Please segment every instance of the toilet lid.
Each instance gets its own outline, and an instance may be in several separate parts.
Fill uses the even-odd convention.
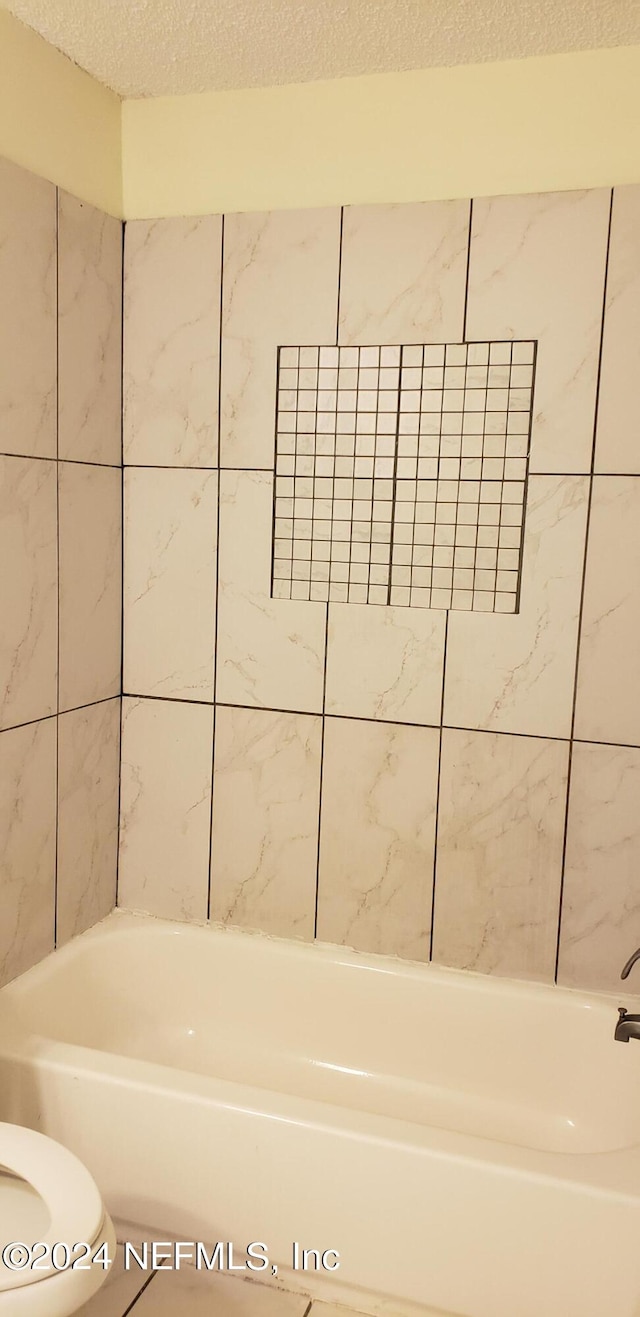
[[[0,1263],[0,1292],[43,1280],[57,1273],[50,1266],[50,1250],[57,1241],[66,1244],[71,1248],[78,1242],[95,1243],[102,1225],[104,1209],[100,1193],[90,1173],[73,1153],[50,1138],[32,1130],[10,1124],[0,1123],[0,1167],[26,1182],[42,1199],[49,1217],[46,1229],[37,1239],[0,1239],[0,1254],[7,1243],[22,1242],[29,1247],[40,1242],[48,1246],[49,1269],[34,1270],[30,1267],[14,1271]],[[0,1194],[12,1192],[9,1176],[0,1177]]]

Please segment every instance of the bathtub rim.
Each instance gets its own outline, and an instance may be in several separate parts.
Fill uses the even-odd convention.
[[[598,1151],[551,1151],[362,1110],[239,1081],[205,1075],[166,1063],[141,1059],[98,1047],[59,1041],[35,1032],[23,1035],[11,1021],[3,1020],[0,1008],[0,1076],[5,1066],[70,1074],[102,1080],[118,1089],[131,1085],[171,1093],[182,1100],[205,1103],[258,1117],[329,1130],[344,1137],[366,1138],[412,1148],[421,1153],[497,1167],[507,1175],[524,1173],[540,1180],[575,1186],[576,1191],[600,1193],[635,1203],[640,1199],[640,1143]],[[127,911],[113,911],[95,926],[74,938],[0,990],[0,999],[18,997],[51,974],[54,957],[72,961],[81,945],[122,930],[145,931],[155,936],[215,931],[245,942],[246,932],[223,925],[181,923]],[[321,943],[317,952],[331,962],[369,964],[395,974],[396,966],[407,974],[459,980],[478,982],[490,995],[514,989],[534,997],[559,991],[553,986],[517,980],[495,979],[474,972],[412,962],[360,952]],[[251,931],[248,936],[276,943],[292,954],[308,953],[312,944]],[[558,990],[587,1007],[611,1008],[610,997],[563,988]]]
[[[442,965],[434,961],[418,961],[386,953],[366,952],[352,947],[315,940],[292,938],[212,920],[178,920],[117,907],[88,929],[74,936],[0,988],[0,1004],[4,995],[19,995],[50,973],[53,959],[73,960],[90,940],[101,940],[123,930],[142,930],[155,936],[183,936],[193,932],[199,936],[215,933],[244,946],[250,938],[263,945],[276,945],[282,954],[293,957],[312,951],[321,961],[347,966],[354,966],[418,981],[425,975],[437,983],[455,983],[491,998],[513,992],[523,1001],[540,999],[565,1001],[592,1010],[609,1012],[616,1001],[630,1010],[640,1011],[640,992],[583,989],[539,980],[487,974],[474,970]],[[615,1008],[610,1018],[615,1022]]]

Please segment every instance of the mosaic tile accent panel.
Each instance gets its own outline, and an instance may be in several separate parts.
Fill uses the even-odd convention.
[[[383,604],[498,612],[518,612],[536,345],[535,341],[456,344],[353,347],[280,347],[278,358],[272,598]]]

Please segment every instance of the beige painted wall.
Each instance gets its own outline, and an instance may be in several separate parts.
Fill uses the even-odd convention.
[[[122,216],[121,103],[118,97],[81,70],[31,30],[0,8],[0,155],[54,183],[112,215]]]
[[[0,154],[112,214],[133,218],[375,202],[397,202],[591,187],[640,181],[640,160],[636,147],[640,118],[640,46],[471,66],[344,79],[293,86],[124,102],[0,8]]]
[[[398,202],[589,187],[639,181],[638,128],[640,120],[640,46],[455,68],[353,78],[266,89],[123,102],[124,207],[127,218],[379,202]]]

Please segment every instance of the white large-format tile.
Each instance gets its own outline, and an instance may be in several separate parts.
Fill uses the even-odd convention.
[[[0,571],[2,579],[2,618],[0,628],[0,726],[7,727],[45,716],[55,711],[57,672],[57,577],[56,462],[0,456]]]
[[[640,749],[574,743],[573,747],[558,975],[560,982],[577,987],[615,991],[621,989],[620,972],[625,962],[640,943],[640,885],[638,881],[638,856],[640,852]]]
[[[104,1285],[77,1313],[77,1317],[124,1317],[133,1301],[148,1279],[147,1274],[136,1267],[124,1270],[124,1250],[122,1245],[118,1245],[115,1258]]]
[[[121,464],[121,351],[122,301],[122,222],[62,191],[59,196],[58,227],[58,247],[59,457],[116,465]]]
[[[532,476],[529,481],[525,528],[520,613],[508,615],[452,612],[449,618],[445,682],[444,722],[452,726],[562,737],[570,735],[579,610],[584,556],[588,494],[588,477]]]
[[[599,740],[640,745],[640,701],[638,697],[638,682],[640,670],[640,477],[596,477],[593,490],[578,671],[575,734],[584,740]]]
[[[321,750],[321,719],[311,715],[276,713],[267,710],[218,707],[216,712],[211,883],[211,918],[283,936],[313,937],[314,930]]]
[[[344,215],[340,297],[340,341],[346,343],[393,344],[410,342],[460,340],[463,336],[469,216],[469,202],[456,201],[394,206],[368,206],[347,208]],[[439,722],[442,689],[445,612],[384,606],[357,608],[335,604],[329,610],[326,707],[332,713],[429,724]]]
[[[58,853],[57,886],[57,940],[60,944],[89,927],[108,914],[115,906],[117,866],[120,724],[120,699],[114,699],[60,715],[58,735]]]
[[[128,222],[125,231],[124,409],[124,453],[126,463],[191,466],[213,466],[217,465],[221,250],[222,221],[220,215],[194,218],[172,218]]]
[[[462,337],[465,294],[470,202],[456,199],[415,204],[351,206],[344,209],[340,287],[339,342],[346,344],[391,344],[456,340]]]
[[[614,188],[599,392],[596,440],[595,467],[598,472],[627,473],[640,473],[640,447],[637,436],[637,383],[640,372],[640,317],[637,312],[640,296],[640,185]]]
[[[0,452],[43,457],[56,455],[56,190],[54,185],[4,159],[0,159],[0,439]]]
[[[67,709],[118,694],[120,690],[122,557],[121,471],[82,464],[61,462],[58,469],[59,489],[59,534],[60,590],[59,609],[60,643],[60,709]]]
[[[28,968],[54,949],[54,919],[56,844],[56,728],[54,718],[0,733],[0,882],[2,913],[0,924],[0,986]]]
[[[236,1317],[305,1317],[309,1304],[306,1296],[285,1292],[278,1288],[245,1279],[214,1272],[205,1272],[188,1266],[180,1270],[158,1272],[137,1303],[134,1310],[136,1317],[175,1317],[179,1313],[184,1317]]]
[[[131,693],[213,701],[218,471],[129,468],[125,473],[124,663],[125,690]]]
[[[216,699],[225,703],[316,712],[322,709],[326,603],[270,599],[273,478],[269,473],[220,471],[220,517],[218,626]]]
[[[536,372],[530,470],[541,472],[589,472],[591,458],[610,202],[609,190],[599,190],[490,198],[474,201],[467,315],[467,338],[471,340],[498,339],[537,339],[539,343]]]
[[[482,972],[552,981],[555,969],[567,779],[568,744],[540,739],[444,729],[442,745],[434,922],[433,958],[440,963]]]
[[[168,918],[205,920],[207,909],[213,722],[213,709],[209,706],[164,700],[124,699],[122,728],[120,851],[118,905]]]
[[[439,735],[436,730],[354,720],[327,718],[324,747],[317,938],[350,946],[360,950],[400,955],[419,960],[428,959],[432,901],[435,809]]]
[[[326,707],[327,713],[423,724],[437,724],[440,720],[444,657],[445,611],[437,610],[334,604],[329,607],[327,662]]]
[[[269,469],[273,466],[277,345],[334,344],[336,332],[340,227],[340,210],[328,209],[229,215],[225,219],[223,287],[221,414],[221,466]]]

